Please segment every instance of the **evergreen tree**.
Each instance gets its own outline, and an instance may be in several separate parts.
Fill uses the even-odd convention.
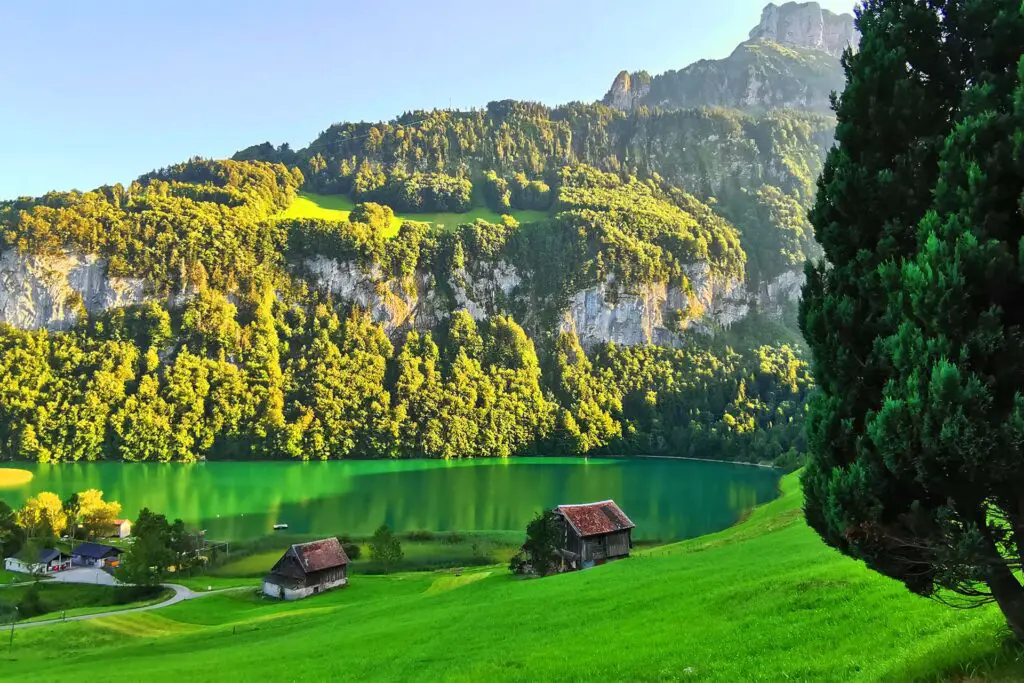
[[[1022,129],[1011,108],[1016,65],[1021,56],[1024,21],[1017,0],[868,0],[859,12],[860,52],[843,56],[849,84],[837,104],[837,145],[829,154],[811,219],[827,261],[809,269],[801,311],[801,327],[812,351],[814,375],[821,390],[812,404],[808,422],[810,461],[803,477],[807,520],[827,542],[926,596],[948,588],[967,596],[998,600],[1018,638],[1024,635],[1024,593],[1011,571],[1022,564],[1013,536],[1024,531],[1021,500],[1024,399],[1017,393],[1024,378],[1019,244],[1024,233],[1020,215],[1021,169],[1011,141]]]

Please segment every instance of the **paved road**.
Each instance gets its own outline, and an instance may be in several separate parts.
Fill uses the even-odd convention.
[[[94,619],[109,616],[141,612],[159,609],[184,601],[203,597],[214,594],[230,591],[244,590],[251,587],[246,586],[221,589],[212,591],[196,592],[180,584],[166,583],[162,586],[174,590],[174,595],[162,602],[146,606],[76,616],[15,624],[14,629],[30,628],[67,622]],[[78,568],[54,574],[52,580],[70,583],[101,583],[105,585],[120,585],[113,577],[98,569],[90,568]],[[3,629],[10,628],[4,625]]]
[[[81,583],[114,586],[120,583],[110,574],[96,567],[78,567],[67,570],[50,574],[51,580],[56,582],[73,583]]]

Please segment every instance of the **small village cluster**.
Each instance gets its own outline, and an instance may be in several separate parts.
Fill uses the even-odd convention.
[[[93,542],[83,542],[74,546],[69,554],[57,548],[43,548],[31,556],[26,554],[33,551],[26,549],[16,556],[4,558],[4,570],[41,575],[46,575],[68,570],[74,567],[116,568],[123,549],[110,545]],[[108,538],[128,539],[131,535],[132,523],[126,519],[116,519],[107,534]]]
[[[584,569],[628,556],[632,545],[632,531],[636,526],[613,500],[584,504],[560,505],[553,510],[559,526],[559,542],[556,572]],[[350,560],[337,538],[332,537],[291,545],[262,580],[262,593],[269,597],[286,600],[295,600],[347,585]],[[93,567],[110,570],[116,567],[123,550],[115,546],[93,542],[84,542],[77,545],[68,553],[56,548],[45,548],[32,558],[23,554],[5,559],[5,569],[40,575],[51,574],[77,567]],[[127,539],[131,533],[131,521],[116,519],[109,537]]]

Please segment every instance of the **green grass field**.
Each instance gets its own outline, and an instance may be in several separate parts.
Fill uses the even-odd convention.
[[[113,664],[125,680],[295,680],[304,679],[502,681],[570,680],[699,681],[1022,680],[1021,649],[1005,646],[1007,632],[1000,614],[992,607],[960,612],[916,596],[824,546],[802,520],[796,477],[783,479],[783,497],[754,511],[746,521],[720,533],[637,553],[630,559],[586,571],[535,580],[514,580],[500,565],[470,570],[457,577],[449,572],[408,573],[389,576],[354,576],[350,587],[287,605],[258,598],[255,590],[213,596],[150,612],[16,632],[13,651],[0,651],[0,677],[23,681],[45,670],[46,679],[69,680]]]
[[[71,584],[51,581],[39,583],[39,597],[41,610],[38,614],[20,615],[20,621],[37,621],[68,616],[68,617],[107,611],[133,608],[156,603],[165,600],[173,595],[173,591],[158,587],[151,589],[128,588],[86,584]],[[0,593],[0,613],[7,615],[11,607],[19,605],[30,588],[30,584],[23,583],[17,586],[3,589]],[[0,623],[7,623],[7,617],[1,617]]]
[[[517,548],[515,543],[499,535],[477,534],[461,536],[456,542],[445,541],[440,534],[431,540],[411,540],[402,537],[403,560],[394,567],[395,571],[419,571],[461,566],[475,566],[497,563],[507,563]],[[211,569],[206,575],[195,577],[195,583],[205,588],[203,576],[207,576],[223,580],[259,578],[266,574],[292,541],[287,541],[277,547],[267,548],[261,547],[256,551]],[[371,560],[369,545],[365,541],[360,543],[360,557],[352,562],[351,572],[355,574],[382,573],[382,568]]]
[[[32,581],[33,577],[28,574],[16,572],[0,569],[0,586],[16,583],[23,583]],[[50,578],[42,575],[39,580],[47,580]]]
[[[347,220],[355,203],[346,195],[321,195],[313,193],[302,192],[288,208],[278,216],[282,218],[317,218],[329,220]],[[426,213],[406,214],[394,217],[387,237],[394,236],[404,220],[425,222],[440,226],[443,229],[450,229],[464,223],[473,223],[477,218],[490,222],[500,222],[500,215],[484,207],[477,206],[465,213]],[[549,218],[548,212],[531,210],[515,210],[510,213],[521,223],[532,222]]]

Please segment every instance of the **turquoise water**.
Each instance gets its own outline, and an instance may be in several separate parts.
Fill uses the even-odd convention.
[[[779,474],[769,469],[715,462],[657,459],[520,458],[447,462],[432,460],[293,462],[212,462],[191,464],[107,463],[44,465],[3,465],[32,471],[35,477],[25,485],[0,490],[0,497],[13,507],[39,491],[52,490],[62,497],[91,487],[103,490],[106,498],[122,502],[124,515],[134,517],[142,506],[206,529],[208,537],[225,540],[249,540],[271,534],[274,523],[288,523],[288,534],[333,534],[368,535],[384,521],[399,531],[473,532],[520,531],[538,510],[558,504],[614,499],[638,526],[634,537],[641,540],[677,540],[716,531],[733,524],[746,510],[775,496]]]

